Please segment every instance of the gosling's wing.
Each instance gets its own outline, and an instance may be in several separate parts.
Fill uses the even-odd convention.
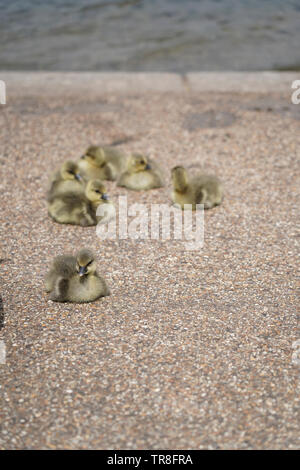
[[[64,302],[68,300],[68,293],[70,281],[67,279],[61,277],[56,279],[54,287],[50,295],[50,299],[53,301],[62,302]]]
[[[59,196],[60,200],[64,203],[65,209],[66,211],[71,212],[76,209],[80,207],[81,207],[88,202],[84,194],[79,194],[75,192],[68,192]]]
[[[192,192],[194,193],[195,203],[198,204],[203,204],[205,199],[206,193],[206,192],[205,188],[207,183],[207,179],[206,175],[197,174],[194,178],[192,178],[190,185],[191,183]]]
[[[207,174],[200,175],[194,180],[196,189],[195,191],[196,199],[196,203],[204,203],[213,198],[218,194],[219,190],[220,183],[217,177]]]
[[[127,161],[128,157],[125,154],[118,150],[114,148],[110,147],[103,147],[105,154],[106,159],[108,163],[110,163],[115,167],[118,172],[119,173],[125,170],[127,166]]]
[[[55,258],[53,262],[53,268],[57,276],[61,277],[64,279],[68,279],[73,276],[76,272],[76,260],[74,256],[70,255],[60,255]]]
[[[197,186],[194,193],[195,195],[195,203],[198,204],[203,204],[205,199],[206,191],[202,186]]]

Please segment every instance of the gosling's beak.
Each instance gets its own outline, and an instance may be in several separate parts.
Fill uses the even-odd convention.
[[[109,200],[109,196],[105,193],[103,194],[102,194],[101,198],[104,200]]]
[[[80,157],[82,159],[84,159],[85,158],[85,154]]]
[[[81,175],[77,173],[75,175],[76,180],[81,181],[82,179]]]
[[[150,170],[151,168],[150,164],[147,163],[145,168],[146,170]]]
[[[87,271],[86,268],[87,267],[80,267],[79,270],[79,276],[81,276],[85,275]]]

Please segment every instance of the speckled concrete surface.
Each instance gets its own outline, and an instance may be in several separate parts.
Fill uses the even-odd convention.
[[[290,105],[290,90],[280,93],[206,93],[189,91],[134,93],[104,93],[94,98],[92,93],[78,94],[69,89],[65,97],[48,95],[45,83],[45,93],[12,91],[5,106],[0,106],[1,163],[1,289],[5,317],[0,339],[5,342],[7,353],[6,364],[0,365],[1,415],[0,448],[11,449],[97,448],[102,449],[204,449],[295,449],[299,447],[299,366],[292,361],[293,342],[300,338],[297,322],[297,295],[296,288],[298,241],[297,222],[299,198],[300,106]],[[205,242],[202,251],[187,252],[181,241],[99,241],[94,229],[57,225],[46,215],[45,196],[49,172],[66,159],[79,157],[89,144],[131,138],[119,147],[125,150],[146,151],[161,162],[166,172],[175,164],[182,163],[193,169],[204,168],[217,174],[224,181],[225,197],[223,205],[205,214]],[[43,291],[43,278],[53,255],[90,245],[96,253],[99,269],[111,286],[112,296],[87,305],[56,304],[49,301]],[[146,193],[128,193],[128,202],[168,202],[170,185],[165,188]],[[109,183],[112,199],[128,192]]]

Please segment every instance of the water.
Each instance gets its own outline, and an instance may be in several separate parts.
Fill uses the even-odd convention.
[[[225,70],[300,70],[300,0],[99,0],[48,0],[24,0],[14,1],[0,0],[0,70],[75,70],[86,71],[95,70],[148,71]]]

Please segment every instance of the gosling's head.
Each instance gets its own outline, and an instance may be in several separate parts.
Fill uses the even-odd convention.
[[[82,178],[79,172],[79,169],[76,163],[72,161],[66,161],[62,166],[60,170],[60,173],[63,180],[75,180],[82,181]]]
[[[80,277],[93,273],[96,271],[96,265],[93,254],[90,250],[86,249],[81,249],[78,253],[76,259],[76,270]]]
[[[151,167],[146,157],[145,156],[140,154],[135,153],[130,156],[130,158],[128,164],[128,168],[129,172],[133,173],[137,173],[143,171],[151,170]]]
[[[96,180],[90,180],[87,184],[85,192],[86,196],[91,202],[100,204],[105,203],[107,202],[109,198],[106,192],[106,187],[102,181],[100,180],[94,179]]]
[[[85,160],[86,161],[91,165],[95,166],[100,167],[104,166],[106,162],[105,152],[103,148],[98,146],[90,146],[82,156],[81,159]]]
[[[185,168],[181,166],[175,166],[171,171],[171,175],[173,187],[178,191],[184,191],[186,188],[188,183],[188,179],[187,172]]]

